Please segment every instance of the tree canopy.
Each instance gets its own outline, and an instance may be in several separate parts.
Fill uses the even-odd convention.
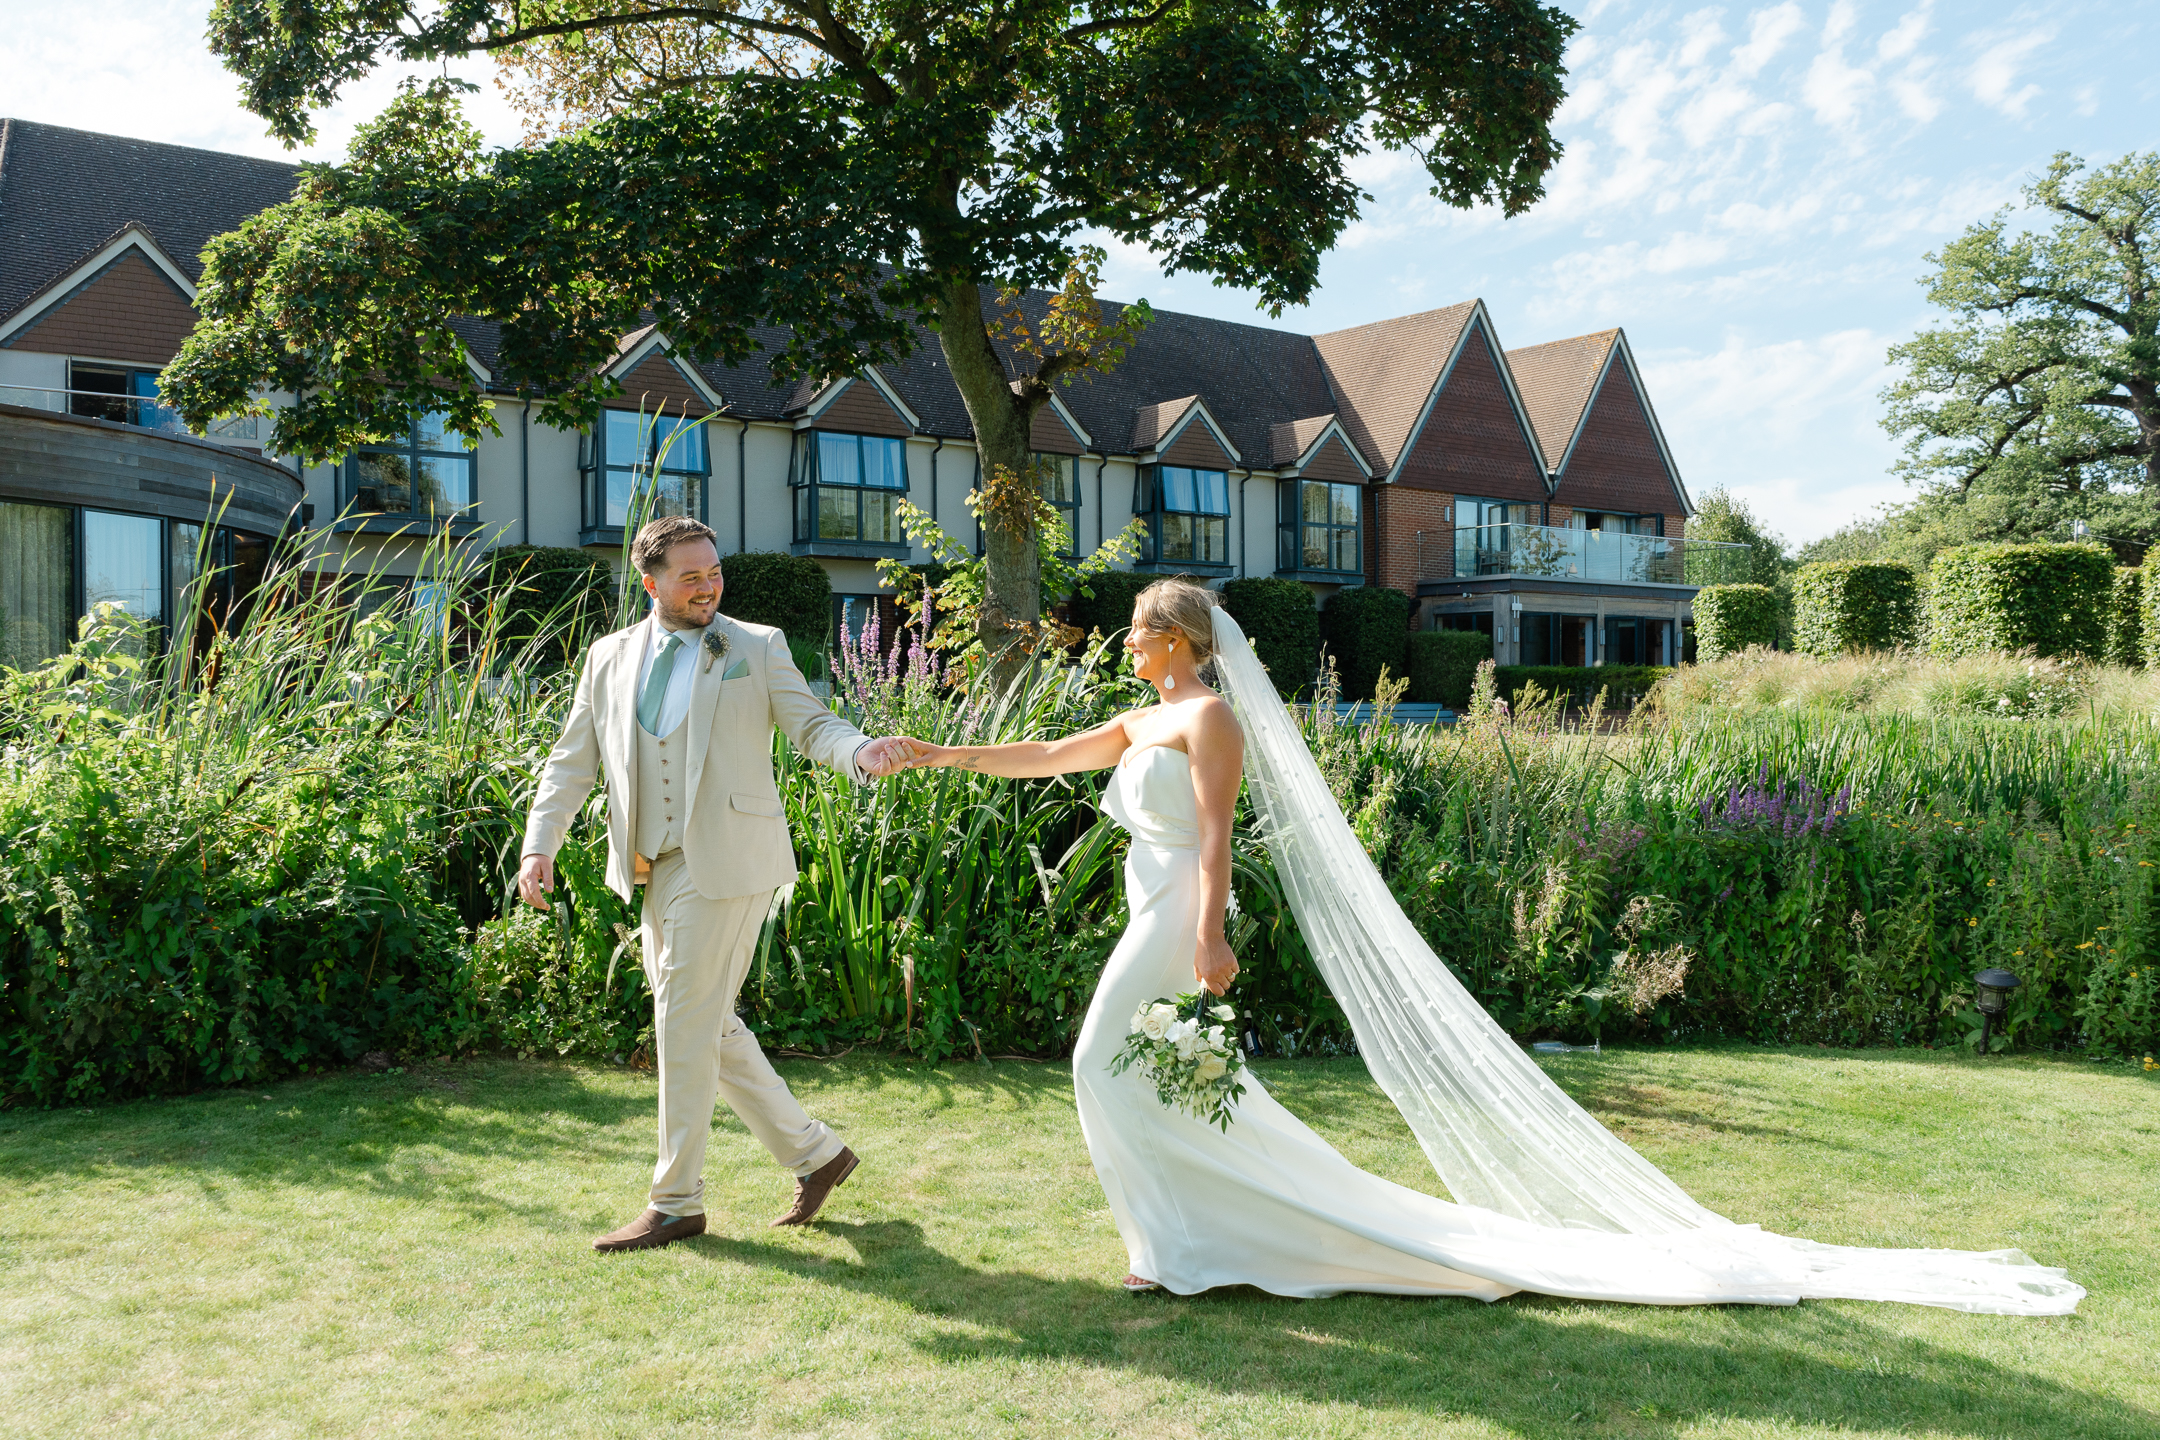
[[[233,411],[259,385],[306,392],[308,403],[280,417],[275,444],[308,457],[335,454],[424,408],[447,409],[465,429],[492,428],[477,380],[457,358],[460,316],[500,323],[500,370],[557,424],[582,424],[615,386],[600,373],[623,333],[653,321],[694,358],[738,364],[756,350],[755,326],[788,327],[778,375],[838,375],[906,352],[920,322],[935,331],[982,446],[986,474],[1026,467],[1028,425],[1054,383],[1114,361],[1118,343],[1038,346],[1024,373],[1010,374],[990,338],[982,286],[1056,287],[1073,273],[1091,229],[1149,249],[1163,266],[1253,290],[1272,313],[1310,296],[1324,255],[1362,203],[1348,165],[1371,147],[1415,150],[1442,201],[1519,211],[1537,199],[1558,151],[1548,123],[1563,95],[1561,53],[1574,22],[1535,0],[1005,0],[971,5],[875,0],[217,0],[209,40],[274,133],[293,143],[313,135],[310,114],[381,63],[493,54],[523,77],[521,96],[562,122],[527,146],[488,152],[460,115],[452,81],[411,88],[357,137],[345,165],[309,168],[296,197],[208,247],[198,326],[165,387],[191,421]],[[1035,616],[1032,516],[991,535],[992,598],[1020,622]]]
[[[2160,305],[2148,252],[2160,238],[2160,154],[2147,151],[2088,172],[2083,162],[2061,153],[2024,193],[2031,211],[2002,210],[1929,257],[1928,297],[1950,317],[1889,352],[1904,374],[1885,390],[1885,427],[1905,440],[1900,472],[1938,499],[1990,497],[1971,528],[2016,530],[2038,518],[2052,529],[2071,519],[2088,519],[2094,528],[2151,538],[2154,494],[2160,493]],[[1970,538],[2027,538],[1983,533]]]

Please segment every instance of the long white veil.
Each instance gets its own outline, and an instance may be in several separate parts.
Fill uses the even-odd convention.
[[[1648,1236],[1684,1236],[1792,1271],[1797,1291],[1805,1296],[1903,1300],[1980,1311],[2035,1314],[2068,1313],[2085,1293],[2060,1270],[2035,1265],[2017,1251],[1874,1250],[1816,1245],[1735,1224],[1704,1208],[1562,1092],[1476,1002],[1412,926],[1352,831],[1299,731],[1235,620],[1220,606],[1213,613],[1217,675],[1244,731],[1246,777],[1259,822],[1306,946],[1352,1026],[1365,1065],[1405,1118],[1454,1200],[1540,1225]]]

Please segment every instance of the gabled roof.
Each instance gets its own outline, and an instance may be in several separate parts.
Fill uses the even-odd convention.
[[[1696,513],[1646,390],[1623,330],[1601,332],[1608,345],[1601,365],[1588,382],[1586,400],[1553,470],[1554,498],[1575,503],[1582,485],[1594,486],[1620,503],[1661,504],[1665,496],[1648,492],[1656,487],[1641,464],[1640,438],[1647,437],[1663,474],[1659,477],[1686,516]]]
[[[1549,471],[1558,471],[1586,416],[1591,401],[1621,332],[1613,329],[1508,351],[1505,356],[1535,431]]]
[[[1369,479],[1373,472],[1337,416],[1331,414],[1282,423],[1272,427],[1273,450],[1270,463],[1279,470],[1293,472],[1303,471],[1313,463],[1332,437],[1340,440],[1343,449],[1359,474]]]
[[[182,146],[161,144],[13,119],[0,119],[0,320],[5,320],[132,225],[141,227],[192,287],[201,281],[200,251],[211,237],[236,228],[247,217],[290,198],[299,170],[295,165]]]
[[[1471,300],[1458,305],[1315,336],[1312,341],[1341,397],[1340,409],[1345,428],[1375,472],[1391,472],[1480,303]]]

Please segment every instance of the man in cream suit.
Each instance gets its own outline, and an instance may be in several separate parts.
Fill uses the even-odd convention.
[[[549,756],[526,826],[519,886],[526,902],[545,909],[559,847],[601,772],[607,776],[608,885],[627,900],[638,883],[646,886],[641,932],[644,969],[653,995],[659,1071],[659,1155],[648,1208],[636,1221],[593,1242],[603,1251],[656,1247],[705,1232],[702,1168],[716,1095],[721,1095],[797,1183],[794,1204],[774,1225],[804,1225],[858,1164],[853,1152],[796,1102],[734,1010],[772,892],[795,879],[793,848],[770,760],[770,735],[776,725],[804,756],[860,779],[890,773],[905,756],[903,741],[869,739],[815,698],[792,660],[783,632],[717,615],[724,582],[713,531],[693,519],[669,516],[642,527],[630,551],[654,608],[647,620],[594,642],[562,736]]]

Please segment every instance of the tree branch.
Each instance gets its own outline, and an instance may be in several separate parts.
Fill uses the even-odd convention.
[[[1067,41],[1074,41],[1092,34],[1134,29],[1148,28],[1166,17],[1178,5],[1178,0],[1163,0],[1154,10],[1145,15],[1102,19],[1067,28],[1061,36]]]

